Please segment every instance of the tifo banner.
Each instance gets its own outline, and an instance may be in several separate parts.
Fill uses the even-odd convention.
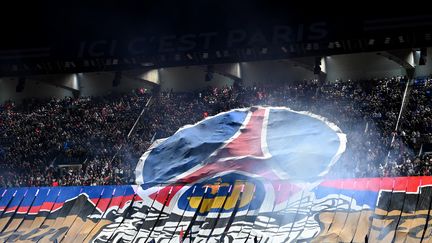
[[[284,181],[265,181],[258,179],[251,179],[239,174],[237,179],[232,182],[230,178],[220,177],[206,182],[187,185],[156,185],[147,189],[134,185],[118,186],[18,188],[0,189],[0,242],[143,242],[215,242],[296,242],[300,241],[313,242],[365,242],[366,237],[370,242],[430,242],[432,234],[431,199],[432,177],[369,178],[336,180],[326,180],[315,186],[308,184],[295,184]]]
[[[194,125],[189,125],[180,129],[172,136],[150,149],[140,158],[136,171],[136,180],[139,185],[146,183],[191,183],[204,181],[208,179],[235,172],[252,177],[257,177],[269,180],[287,180],[301,182],[314,182],[322,178],[345,150],[346,142],[346,137],[336,125],[321,117],[308,112],[298,112],[285,107],[252,107],[248,108],[236,109],[207,118]]]

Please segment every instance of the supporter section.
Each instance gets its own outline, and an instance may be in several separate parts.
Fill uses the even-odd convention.
[[[157,185],[144,190],[145,185],[56,187],[29,187],[1,189],[0,206],[0,241],[79,242],[99,241],[122,242],[137,242],[146,241],[165,242],[185,239],[217,241],[222,239],[239,241],[254,240],[272,240],[278,242],[293,242],[301,240],[311,242],[364,242],[366,237],[372,241],[404,241],[417,242],[430,239],[431,233],[430,214],[432,177],[392,177],[332,180],[325,180],[315,187],[304,184],[294,184],[287,181],[260,181],[255,179],[230,181],[216,180],[190,185]]]

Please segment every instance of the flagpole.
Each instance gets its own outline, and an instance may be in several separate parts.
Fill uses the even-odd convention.
[[[128,136],[127,134],[126,140],[128,141],[130,137],[135,129],[135,128],[145,111],[151,105],[150,101],[151,102],[153,96],[150,96],[150,97],[141,111],[139,115],[135,121],[133,125],[129,131]],[[120,147],[113,156],[111,160],[110,159],[110,164],[112,164],[114,160],[117,156],[120,151],[122,150],[124,143],[124,141],[120,146]]]
[[[143,109],[142,108],[141,112],[135,121],[134,125],[132,127],[129,132],[127,136],[127,139],[129,139],[129,138],[134,130],[135,130],[135,128],[145,111],[149,106],[151,99],[152,101],[152,96],[150,96],[150,97]]]

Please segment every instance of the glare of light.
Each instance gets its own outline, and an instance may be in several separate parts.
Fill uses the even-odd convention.
[[[81,73],[75,73],[77,74],[73,74],[72,77],[72,88],[76,90],[80,89],[79,88],[79,79],[82,78],[83,74]]]
[[[385,44],[389,44],[390,40],[390,37],[386,37],[384,42]]]

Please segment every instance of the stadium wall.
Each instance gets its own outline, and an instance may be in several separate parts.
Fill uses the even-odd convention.
[[[117,87],[113,87],[112,83],[115,73],[103,72],[87,73],[79,75],[71,74],[37,76],[27,77],[24,91],[17,94],[15,90],[19,78],[0,78],[0,103],[10,99],[19,102],[23,99],[32,97],[45,98],[51,97],[60,98],[73,95],[73,90],[80,89],[80,96],[90,96],[105,95],[111,92],[127,92],[136,88],[150,88],[155,84],[161,84],[162,90],[186,91],[205,88],[207,86],[221,87],[233,84],[235,78],[242,78],[245,85],[250,86],[254,84],[292,82],[314,79],[313,68],[313,57],[296,60],[284,60],[251,62],[236,64],[224,64],[214,65],[214,72],[212,81],[205,82],[205,76],[208,66],[200,66],[165,68],[157,70],[138,70],[122,72],[121,81]],[[354,80],[405,75],[405,70],[397,63],[375,53],[362,53],[360,54],[338,55],[325,58],[326,80],[330,82],[337,79]],[[415,77],[431,76],[432,71],[432,49],[428,47],[428,52],[426,65],[416,66]],[[75,81],[78,75],[80,81]]]
[[[41,98],[46,98],[50,97],[59,98],[70,97],[73,95],[71,90],[66,89],[60,86],[64,85],[69,87],[73,81],[72,75],[64,75],[60,76],[35,76],[26,78],[24,89],[22,92],[18,93],[16,91],[16,87],[18,83],[18,77],[10,78],[0,78],[0,104],[8,100],[12,100],[20,102],[22,99],[34,97]],[[57,80],[57,85],[49,83],[50,80]]]
[[[112,82],[114,78],[114,73],[104,72],[77,74],[45,75],[27,77],[25,83],[24,90],[17,94],[16,87],[18,83],[18,77],[8,78],[0,78],[0,104],[8,100],[13,100],[20,103],[23,99],[36,97],[37,98],[48,98],[52,97],[56,98],[73,97],[73,90],[80,91],[80,96],[96,96],[105,95],[114,92],[127,92],[137,88],[144,88],[151,89],[153,85],[159,83],[159,79],[158,70],[143,71],[141,70],[122,72],[121,81],[117,87],[113,87]]]
[[[155,82],[156,85],[159,81],[157,77],[151,82],[144,80],[146,72],[134,71],[130,71],[126,72],[122,72],[121,77],[121,81],[117,87],[113,87],[113,80],[116,73],[110,72],[104,72],[88,73],[82,74],[82,77],[80,81],[80,86],[81,96],[95,96],[106,95],[113,92],[129,92],[134,89],[141,88],[145,88],[150,89]]]
[[[397,63],[375,53],[359,53],[361,54],[338,55],[326,57],[327,77],[327,81],[341,80],[357,80],[375,78],[391,77],[396,76],[401,76],[406,74],[405,70]]]
[[[186,91],[203,89],[208,86],[217,87],[229,86],[233,84],[233,78],[228,77],[223,75],[218,72],[215,72],[211,81],[205,81],[206,69],[208,68],[205,66],[192,66],[188,67],[161,68],[159,72],[161,83],[161,90]]]
[[[314,75],[312,71],[300,66],[294,62],[287,60],[278,60],[276,61],[267,61],[255,62],[241,63],[241,68],[243,83],[247,86],[251,86],[255,84],[274,83],[278,83],[298,81],[309,80],[313,79]]]
[[[415,76],[418,77],[431,76],[432,74],[432,48],[428,48],[427,51],[426,65],[420,65],[416,66]],[[418,58],[417,54],[415,58],[417,63],[418,63]]]

